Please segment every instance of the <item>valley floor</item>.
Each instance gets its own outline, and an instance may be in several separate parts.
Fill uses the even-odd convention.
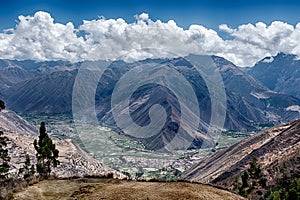
[[[168,199],[172,200],[181,199],[209,199],[214,200],[218,199],[239,200],[244,198],[226,191],[212,187],[207,185],[187,183],[185,182],[142,182],[122,180],[110,179],[80,178],[82,179],[64,180],[45,180],[26,188],[22,191],[14,194],[14,199],[33,199],[37,200],[42,199],[58,199],[62,200],[73,199],[106,199],[110,200],[123,199],[147,199],[151,200],[158,199]]]

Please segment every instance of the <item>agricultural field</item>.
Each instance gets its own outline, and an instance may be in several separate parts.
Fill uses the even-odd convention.
[[[68,114],[62,115],[47,115],[33,116],[25,115],[23,117],[38,127],[42,120],[46,123],[48,133],[54,138],[59,139],[63,139],[70,138],[81,148],[104,164],[112,168],[122,172],[128,175],[133,179],[139,179],[148,180],[152,179],[167,180],[176,180],[180,174],[200,159],[205,157],[219,150],[227,147],[247,137],[247,134],[236,132],[222,132],[215,134],[217,143],[216,147],[212,148],[187,150],[183,151],[178,151],[170,153],[161,153],[148,150],[139,142],[123,134],[120,134],[115,127],[108,127],[102,124],[95,125],[81,124],[75,124],[72,119],[72,116]]]

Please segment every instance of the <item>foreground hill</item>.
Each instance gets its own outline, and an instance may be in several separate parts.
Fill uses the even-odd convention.
[[[76,179],[74,180],[49,180],[40,182],[29,187],[20,192],[14,194],[15,199],[26,200],[33,199],[37,200],[48,199],[92,199],[96,200],[105,199],[111,200],[120,199],[142,199],[159,200],[164,199],[168,200],[185,199],[216,200],[220,199],[225,200],[242,200],[244,198],[224,190],[218,189],[208,185],[196,184],[181,182],[142,182],[106,179]]]
[[[241,175],[242,172],[249,167],[249,164],[254,157],[258,159],[258,162],[262,164],[262,168],[267,175],[267,179],[270,183],[276,175],[280,173],[280,170],[284,164],[289,171],[291,177],[298,178],[300,177],[300,119],[286,124],[271,128],[256,134],[230,147],[220,151],[208,157],[201,160],[190,169],[185,172],[182,176],[183,179],[203,183],[213,183],[228,188],[232,186],[236,176]]]
[[[37,129],[15,113],[11,111],[7,110],[2,110],[0,113],[0,127],[4,134],[9,140],[7,148],[8,148],[9,156],[11,157],[10,166],[10,174],[17,173],[19,168],[24,164],[26,153],[30,156],[31,161],[34,165],[36,163],[35,154],[36,153],[33,144],[34,139],[38,139],[38,131]],[[114,170],[107,167],[102,164],[97,160],[93,158],[83,151],[74,143],[69,139],[63,140],[53,140],[56,146],[59,151],[59,158],[58,158],[61,163],[53,172],[57,177],[64,178],[70,177],[97,176],[106,176],[111,175],[117,178],[125,178],[124,175]]]

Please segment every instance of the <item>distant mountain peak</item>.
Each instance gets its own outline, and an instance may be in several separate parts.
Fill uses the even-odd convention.
[[[267,57],[260,61],[253,67],[245,71],[254,78],[259,81],[270,89],[280,93],[294,96],[300,99],[300,90],[299,86],[300,82],[300,62],[299,58],[295,55],[291,54],[287,54],[280,52],[275,56],[271,57]]]
[[[281,52],[277,53],[275,56],[271,56],[273,57],[275,61],[280,60],[286,60],[286,61],[288,60],[293,61],[291,60],[296,60],[297,56],[293,54],[288,54]]]

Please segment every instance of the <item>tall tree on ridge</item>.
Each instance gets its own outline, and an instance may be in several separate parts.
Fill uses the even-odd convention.
[[[43,122],[42,122],[40,127],[40,131],[39,140],[34,140],[34,145],[36,152],[36,156],[37,160],[36,169],[39,174],[44,177],[48,177],[50,175],[51,171],[51,167],[57,167],[60,163],[58,159],[59,151],[57,150],[55,145],[52,140],[48,135],[46,131],[45,123]]]

